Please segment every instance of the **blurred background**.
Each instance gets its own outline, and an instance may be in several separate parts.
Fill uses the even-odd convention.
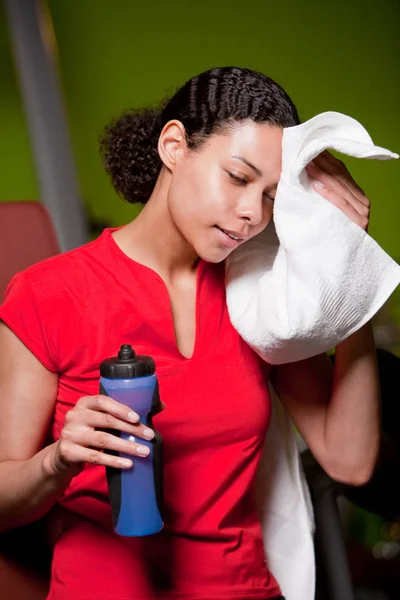
[[[88,238],[98,235],[104,226],[116,226],[128,222],[137,214],[138,207],[125,203],[116,196],[103,170],[98,150],[98,139],[106,123],[128,107],[156,104],[195,74],[215,66],[236,65],[261,71],[278,81],[294,100],[302,121],[328,109],[343,112],[356,118],[366,127],[376,144],[400,153],[400,72],[400,4],[398,0],[320,0],[272,2],[265,0],[203,0],[200,4],[182,0],[135,2],[128,0],[49,0],[41,2],[25,0],[25,5],[35,5],[41,38],[55,73],[60,93],[77,185],[75,202],[83,206]],[[26,93],[21,86],[21,66],[11,25],[11,5],[23,7],[21,0],[9,0],[0,5],[1,161],[0,202],[44,201],[38,165],[35,159],[33,134],[27,116]],[[345,500],[341,507],[351,570],[359,600],[373,598],[377,600],[400,599],[400,524],[363,510]],[[400,262],[400,170],[398,162],[345,160],[351,171],[372,202],[370,233],[393,258]],[[375,332],[378,345],[400,356],[400,294],[398,290],[375,318]]]

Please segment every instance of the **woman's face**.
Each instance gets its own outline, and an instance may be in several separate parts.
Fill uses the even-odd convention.
[[[274,199],[281,170],[282,129],[270,125],[244,121],[223,133],[210,136],[198,150],[193,151],[186,148],[183,152],[177,153],[168,193],[168,207],[175,225],[188,243],[201,258],[210,262],[219,262],[225,259],[234,249],[262,231],[271,219]]]

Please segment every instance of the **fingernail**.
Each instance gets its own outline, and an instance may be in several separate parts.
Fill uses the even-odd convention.
[[[139,446],[137,449],[137,454],[139,454],[141,456],[146,456],[148,455],[150,451],[147,447],[143,446]]]
[[[321,188],[325,188],[325,187],[321,182],[317,181],[313,183],[314,187]]]
[[[131,460],[127,459],[119,459],[118,462],[121,466],[121,467],[125,467],[130,468],[132,465],[133,464]]]
[[[150,440],[153,439],[154,435],[154,431],[153,430],[149,428],[145,428],[143,431],[143,435],[146,439]]]
[[[128,419],[133,422],[137,422],[139,419],[140,418],[138,414],[132,411],[131,410],[128,414]]]

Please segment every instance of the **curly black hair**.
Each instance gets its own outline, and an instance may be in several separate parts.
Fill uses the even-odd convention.
[[[189,148],[196,149],[211,135],[221,131],[238,121],[250,119],[256,122],[265,122],[281,127],[289,127],[299,124],[299,119],[296,108],[287,94],[275,81],[260,73],[247,69],[235,67],[223,67],[209,70],[189,80],[167,101],[157,109],[134,109],[126,112],[106,127],[100,142],[100,149],[106,169],[118,194],[131,203],[145,203],[151,195],[161,168],[161,162],[158,152],[158,138],[165,124],[174,119],[179,120],[185,127],[186,141]]]

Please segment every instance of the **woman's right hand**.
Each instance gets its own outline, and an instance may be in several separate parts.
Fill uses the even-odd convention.
[[[131,468],[133,463],[131,459],[116,456],[102,451],[107,450],[142,457],[149,455],[149,448],[140,443],[140,438],[150,440],[154,439],[154,431],[139,422],[139,415],[126,406],[105,395],[81,397],[73,409],[66,414],[65,423],[59,439],[53,446],[52,458],[51,462],[54,474],[72,470],[76,474],[82,470],[85,463],[125,469]],[[130,434],[130,440],[124,440],[106,430],[117,430]]]

